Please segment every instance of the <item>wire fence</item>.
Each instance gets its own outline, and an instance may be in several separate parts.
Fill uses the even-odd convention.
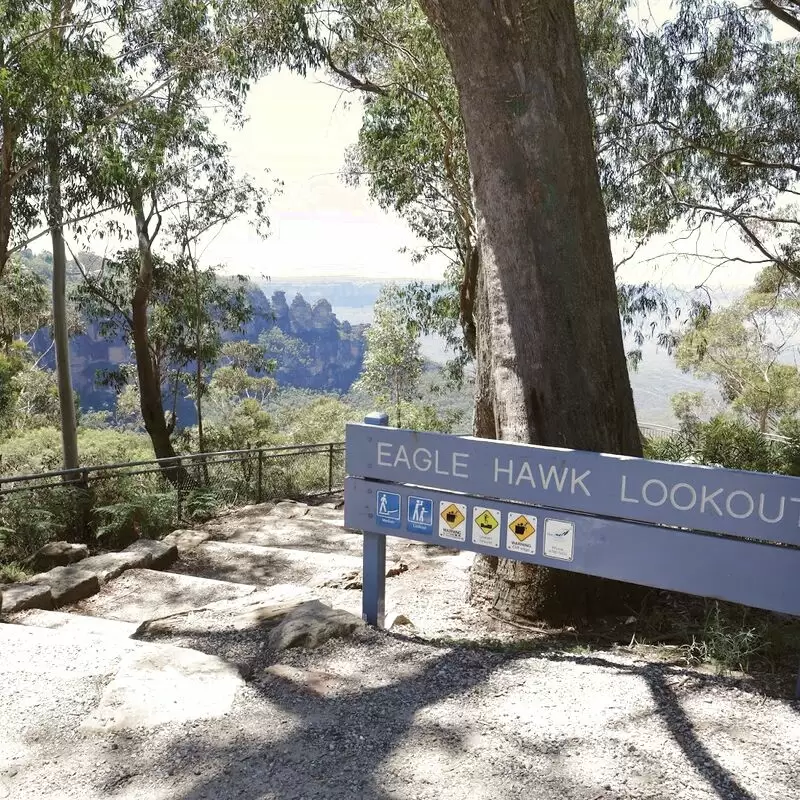
[[[648,423],[641,423],[639,427],[641,435],[648,439],[666,439],[680,433],[680,429],[673,427],[658,424]],[[780,444],[784,444],[788,442],[788,438],[777,434],[769,433],[761,433],[766,441]]]
[[[171,459],[83,467],[78,470],[0,477],[0,563],[22,561],[49,541],[62,540],[113,547],[123,546],[139,536],[154,538],[182,526],[206,520],[227,509],[279,499],[302,499],[342,490],[344,482],[344,442],[185,455]],[[676,428],[655,424],[640,424],[642,437],[652,440],[668,439],[679,432]],[[777,442],[783,437],[769,436]]]
[[[344,442],[186,455],[177,458],[86,467],[80,469],[0,478],[0,562],[21,561],[49,541],[60,539],[119,547],[139,536],[155,537],[182,525],[202,521],[227,509],[278,499],[309,498],[341,490],[344,483]]]

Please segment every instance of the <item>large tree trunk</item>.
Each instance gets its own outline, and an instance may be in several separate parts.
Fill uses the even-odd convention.
[[[148,310],[152,289],[154,266],[148,220],[144,213],[141,198],[136,197],[133,203],[140,260],[140,264],[132,302],[132,336],[140,393],[140,407],[146,430],[150,438],[157,459],[174,459],[176,455],[171,439],[171,432],[166,420],[163,404],[161,377],[151,351],[148,327]],[[166,464],[162,466],[167,477],[174,481],[180,478],[182,472]]]
[[[478,370],[487,369],[488,377],[478,383],[480,392],[489,380],[496,438],[578,449],[642,455],[624,352],[609,238],[593,148],[590,114],[579,50],[573,3],[566,0],[420,0],[446,48],[459,93],[472,174],[481,254],[481,275],[486,294],[478,332]],[[490,597],[498,613],[554,621],[582,617],[624,603],[628,587],[558,570],[542,569],[500,559],[494,567],[482,558],[473,574],[473,596]]]

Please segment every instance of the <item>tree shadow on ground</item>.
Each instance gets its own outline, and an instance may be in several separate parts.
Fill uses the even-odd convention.
[[[229,764],[227,770],[207,777],[186,793],[176,796],[175,800],[194,800],[229,797],[258,798],[275,796],[283,800],[309,800],[313,798],[358,798],[362,800],[389,800],[398,795],[381,785],[377,769],[390,758],[401,739],[412,729],[416,713],[428,706],[464,693],[487,680],[492,671],[506,661],[499,656],[489,668],[461,669],[465,652],[450,650],[435,658],[416,674],[378,687],[336,696],[320,696],[288,686],[277,680],[267,680],[253,684],[263,699],[288,713],[301,715],[302,723],[285,738],[265,744],[252,741],[238,742],[216,756],[217,760]],[[461,744],[459,731],[438,730],[437,742],[457,749]]]
[[[195,786],[175,795],[175,800],[193,800],[241,797],[247,800],[270,797],[286,800],[303,800],[353,797],[363,800],[387,800],[405,796],[403,785],[393,784],[387,766],[412,728],[415,736],[429,737],[435,747],[459,752],[466,731],[440,728],[426,733],[416,715],[424,709],[448,699],[457,698],[486,683],[495,671],[522,658],[595,666],[642,678],[648,688],[658,717],[699,778],[721,800],[758,800],[714,756],[692,723],[673,684],[681,675],[696,679],[704,684],[731,687],[737,683],[723,677],[704,675],[674,665],[622,663],[600,656],[570,654],[538,648],[534,653],[483,652],[476,658],[477,648],[444,648],[413,674],[402,675],[387,684],[350,693],[324,696],[297,689],[277,680],[256,680],[250,684],[265,704],[295,718],[286,736],[242,737],[209,753],[218,770],[199,776]],[[512,758],[506,778],[531,783],[531,774],[516,773]],[[553,774],[567,790],[573,777]],[[275,722],[265,718],[265,729]],[[497,796],[505,796],[499,785]]]
[[[701,740],[689,716],[684,709],[674,688],[670,685],[669,678],[683,675],[706,683],[724,686],[729,689],[737,686],[735,682],[722,676],[701,675],[689,669],[655,663],[641,665],[620,663],[598,656],[586,656],[557,653],[541,653],[538,657],[551,661],[597,666],[641,677],[649,689],[657,713],[672,738],[696,771],[721,800],[757,800],[756,796],[744,788],[729,770],[720,764]],[[787,705],[796,711],[800,710],[800,703],[788,700]]]

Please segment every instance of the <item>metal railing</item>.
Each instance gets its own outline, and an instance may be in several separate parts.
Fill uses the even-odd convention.
[[[0,477],[0,558],[4,560],[21,559],[52,539],[93,542],[98,539],[113,544],[138,535],[157,536],[178,526],[206,519],[226,509],[283,498],[298,499],[329,494],[344,487],[344,442],[183,455],[174,458],[92,466],[36,474]]]
[[[664,439],[680,433],[680,429],[659,424],[647,423],[641,423],[639,426],[640,432],[645,438],[654,439]],[[776,434],[768,433],[762,433],[763,437],[768,441],[778,443],[786,443],[790,440],[786,437]]]

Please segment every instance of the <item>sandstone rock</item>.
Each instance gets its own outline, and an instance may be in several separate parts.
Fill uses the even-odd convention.
[[[158,541],[144,539],[140,539],[126,548],[125,553],[145,554],[150,556],[150,560],[146,566],[150,569],[158,570],[163,569],[171,565],[178,557],[178,549],[176,545]]]
[[[130,638],[134,633],[137,626],[133,623],[128,623],[94,617],[85,616],[79,613],[36,609],[31,609],[14,615],[11,621],[15,624],[53,630],[60,630],[76,636],[97,636],[121,638]]]
[[[282,650],[293,647],[315,648],[332,638],[344,638],[349,636],[364,624],[359,618],[348,612],[332,608],[316,600],[302,604],[287,614],[283,621],[270,633],[269,646],[275,650]]]
[[[117,577],[126,570],[139,568],[147,566],[151,560],[151,555],[144,550],[137,551],[129,551],[106,553],[91,557],[81,562],[81,568],[96,574],[101,585]]]
[[[277,503],[270,512],[270,516],[276,516],[289,519],[294,519],[308,515],[309,511],[309,505],[290,500],[285,500]]]
[[[211,533],[205,530],[179,529],[171,533],[163,538],[162,543],[169,546],[173,545],[177,547],[179,555],[185,552],[192,550],[211,539]]]
[[[57,541],[46,544],[26,561],[26,565],[31,567],[35,572],[44,572],[58,566],[65,566],[79,561],[88,557],[88,547],[84,544],[76,544],[63,541]]]
[[[361,570],[352,570],[341,576],[322,581],[318,585],[324,588],[333,588],[347,590],[362,590]]]
[[[173,614],[190,612],[205,607],[214,602],[253,593],[256,587],[200,578],[192,576],[148,569],[131,569],[106,585],[103,591],[81,604],[80,613],[139,624],[145,621],[169,616]]]
[[[123,730],[221,717],[230,711],[236,694],[244,684],[236,666],[220,658],[193,650],[169,645],[142,645],[124,659],[116,675],[106,688],[98,708],[81,726],[84,730],[103,731]]]
[[[53,568],[47,572],[36,575],[29,579],[28,583],[48,586],[52,597],[52,606],[57,607],[77,602],[98,592],[100,588],[100,583],[96,574],[74,565]]]
[[[405,615],[401,613],[395,613],[387,616],[385,623],[385,629],[390,630],[396,627],[406,626],[411,627],[415,627],[413,622]]]
[[[299,599],[259,604],[238,614],[232,619],[232,624],[235,629],[241,631],[264,627],[275,627],[289,614],[302,605],[314,599],[309,595],[304,593]]]
[[[261,629],[268,630],[279,624],[285,616],[300,605],[316,598],[303,587],[287,584],[240,596],[228,597],[210,602],[201,607],[147,620],[140,625],[137,632],[137,638],[154,639],[167,637],[204,636],[232,630],[249,631]]]
[[[54,604],[49,586],[29,583],[18,583],[2,587],[2,613],[9,614],[28,609],[52,609]]]

